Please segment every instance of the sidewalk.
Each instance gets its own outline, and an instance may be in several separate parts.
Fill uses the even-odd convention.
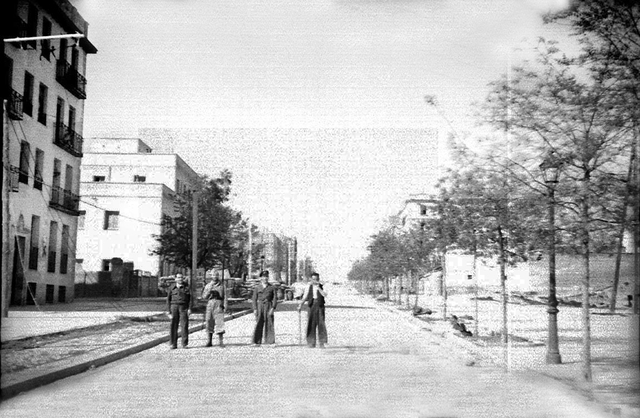
[[[114,299],[97,298],[93,299],[77,299],[73,302],[68,304],[56,304],[37,306],[24,306],[10,309],[8,318],[1,318],[0,340],[4,342],[42,335],[61,332],[114,322],[123,317],[144,317],[158,315],[166,311],[165,304],[165,298],[146,298]]]
[[[477,361],[486,361],[513,371],[530,370],[563,382],[607,407],[615,415],[630,417],[640,417],[640,370],[638,366],[637,352],[632,353],[629,333],[632,316],[623,309],[620,314],[610,315],[603,309],[591,309],[592,357],[593,382],[589,384],[583,381],[581,375],[581,356],[582,342],[581,307],[559,306],[558,322],[559,338],[559,349],[563,364],[549,365],[545,362],[548,318],[546,305],[534,305],[515,303],[508,303],[508,324],[510,340],[506,351],[499,338],[502,328],[501,301],[478,300],[478,325],[480,338],[457,336],[449,323],[442,320],[441,306],[428,306],[427,301],[420,302],[434,311],[432,315],[418,319],[412,316],[411,312],[387,302],[381,302],[384,306],[397,311],[401,316],[411,320],[417,326],[442,336],[473,354]],[[469,295],[455,295],[448,299],[448,315],[475,317],[475,303]],[[470,332],[475,332],[474,319],[463,321]]]
[[[21,369],[10,373],[3,373],[0,379],[0,398],[7,399],[20,393],[109,363],[169,341],[167,321],[158,323],[138,322],[138,328],[145,328],[144,332],[126,328],[119,331],[93,332],[70,341],[64,341],[41,350],[33,349],[18,355],[29,365],[29,355],[43,355],[37,351],[45,350],[45,355],[52,357],[50,362],[33,367],[24,367],[18,363]],[[165,298],[153,298],[151,299],[85,299],[68,304],[48,305],[39,310],[35,307],[22,307],[10,310],[8,318],[2,320],[2,344],[25,338],[36,337],[114,323],[123,318],[142,318],[165,314]],[[202,314],[193,314],[189,329],[190,333],[203,330]],[[251,312],[246,310],[226,315],[226,320],[231,320]],[[62,344],[60,353],[51,351],[59,351],[55,346]]]

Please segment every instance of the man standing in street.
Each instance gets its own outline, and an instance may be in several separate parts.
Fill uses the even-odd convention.
[[[317,330],[317,338],[320,348],[324,348],[328,340],[325,322],[325,298],[327,294],[324,290],[322,285],[319,280],[319,274],[314,272],[311,277],[311,283],[306,289],[304,294],[298,307],[298,311],[302,310],[302,306],[306,301],[309,307],[308,314],[307,332],[306,337],[308,346],[312,348],[316,346],[316,328]]]
[[[263,334],[265,344],[275,345],[274,314],[277,303],[277,296],[275,287],[269,283],[269,272],[264,270],[261,274],[261,283],[256,286],[253,292],[252,303],[256,320],[256,324],[253,336],[253,341],[254,345],[261,345],[263,338]]]
[[[167,298],[167,309],[171,319],[170,334],[170,344],[171,349],[177,348],[178,328],[180,323],[182,348],[186,348],[188,344],[189,315],[191,314],[191,292],[182,274],[176,274],[175,283],[169,288]]]
[[[216,273],[211,282],[206,285],[202,294],[202,298],[207,301],[206,312],[205,314],[206,328],[208,335],[206,347],[211,347],[213,334],[217,333],[220,347],[224,347],[223,340],[223,336],[225,332],[224,314],[227,309],[227,297],[224,282],[220,279],[220,275]]]

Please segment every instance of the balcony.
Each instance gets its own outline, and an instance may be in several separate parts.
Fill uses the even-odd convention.
[[[79,216],[79,196],[75,194],[68,190],[63,189],[58,186],[52,186],[51,191],[50,207],[57,209],[75,216]]]
[[[21,94],[9,87],[8,86],[4,92],[3,97],[7,99],[7,113],[10,118],[16,120],[23,120],[23,97]]]
[[[19,190],[19,186],[20,180],[19,182],[20,173],[19,168],[15,166],[10,166],[10,190],[13,192],[18,192]]]
[[[56,80],[75,96],[80,99],[86,99],[86,78],[78,73],[77,69],[67,62],[62,60],[58,60],[57,63]]]
[[[56,126],[55,136],[54,139],[54,143],[68,152],[77,157],[82,157],[82,152],[83,140],[82,136],[78,134],[63,123],[58,123]]]
[[[27,33],[28,31],[26,22],[25,22],[17,16],[13,16],[9,21],[9,26],[6,33],[6,38],[22,38],[27,37]],[[18,42],[13,42],[10,44],[17,48],[22,47],[22,43]],[[25,48],[27,43],[25,41]]]

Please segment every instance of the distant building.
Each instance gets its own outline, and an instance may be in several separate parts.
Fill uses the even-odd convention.
[[[2,282],[3,294],[12,305],[69,302],[74,298],[74,269],[76,254],[76,235],[78,216],[80,166],[83,155],[83,121],[87,82],[85,75],[87,56],[96,53],[98,49],[88,40],[88,24],[68,0],[2,0],[3,21],[2,34],[5,39],[80,33],[86,35],[79,39],[36,40],[4,44],[2,95],[7,104],[3,120],[7,122],[5,136],[7,141],[9,167],[5,173],[11,177],[9,220],[3,227],[9,227],[10,277]]]
[[[164,215],[175,216],[177,212],[174,203],[178,194],[188,199],[198,184],[198,174],[176,154],[155,154],[148,145],[136,138],[89,138],[87,142],[87,151],[83,160],[80,192],[81,196],[78,241],[78,255],[84,272],[110,271],[111,258],[116,257],[128,262],[133,262],[135,269],[149,272],[153,275],[161,276],[173,274],[177,268],[156,255],[149,254],[158,244],[152,236],[162,234],[161,222]]]
[[[261,231],[256,239],[254,237],[254,243],[262,246],[263,250],[261,258],[257,260],[260,264],[258,268],[270,271],[270,278],[290,284],[295,281],[297,258],[297,239],[265,231]]]
[[[438,202],[436,198],[432,196],[424,194],[412,194],[405,200],[403,208],[399,212],[392,220],[392,223],[397,227],[407,230],[417,227],[423,227],[429,219],[433,219],[435,215],[435,208]]]

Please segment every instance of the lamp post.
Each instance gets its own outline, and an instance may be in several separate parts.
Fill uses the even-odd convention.
[[[558,364],[562,363],[558,342],[557,315],[559,311],[557,307],[558,303],[556,296],[556,263],[555,240],[555,189],[558,182],[558,177],[562,163],[555,153],[550,152],[539,166],[542,172],[547,191],[549,240],[548,241],[549,275],[548,320],[548,335],[546,359],[546,364]]]

